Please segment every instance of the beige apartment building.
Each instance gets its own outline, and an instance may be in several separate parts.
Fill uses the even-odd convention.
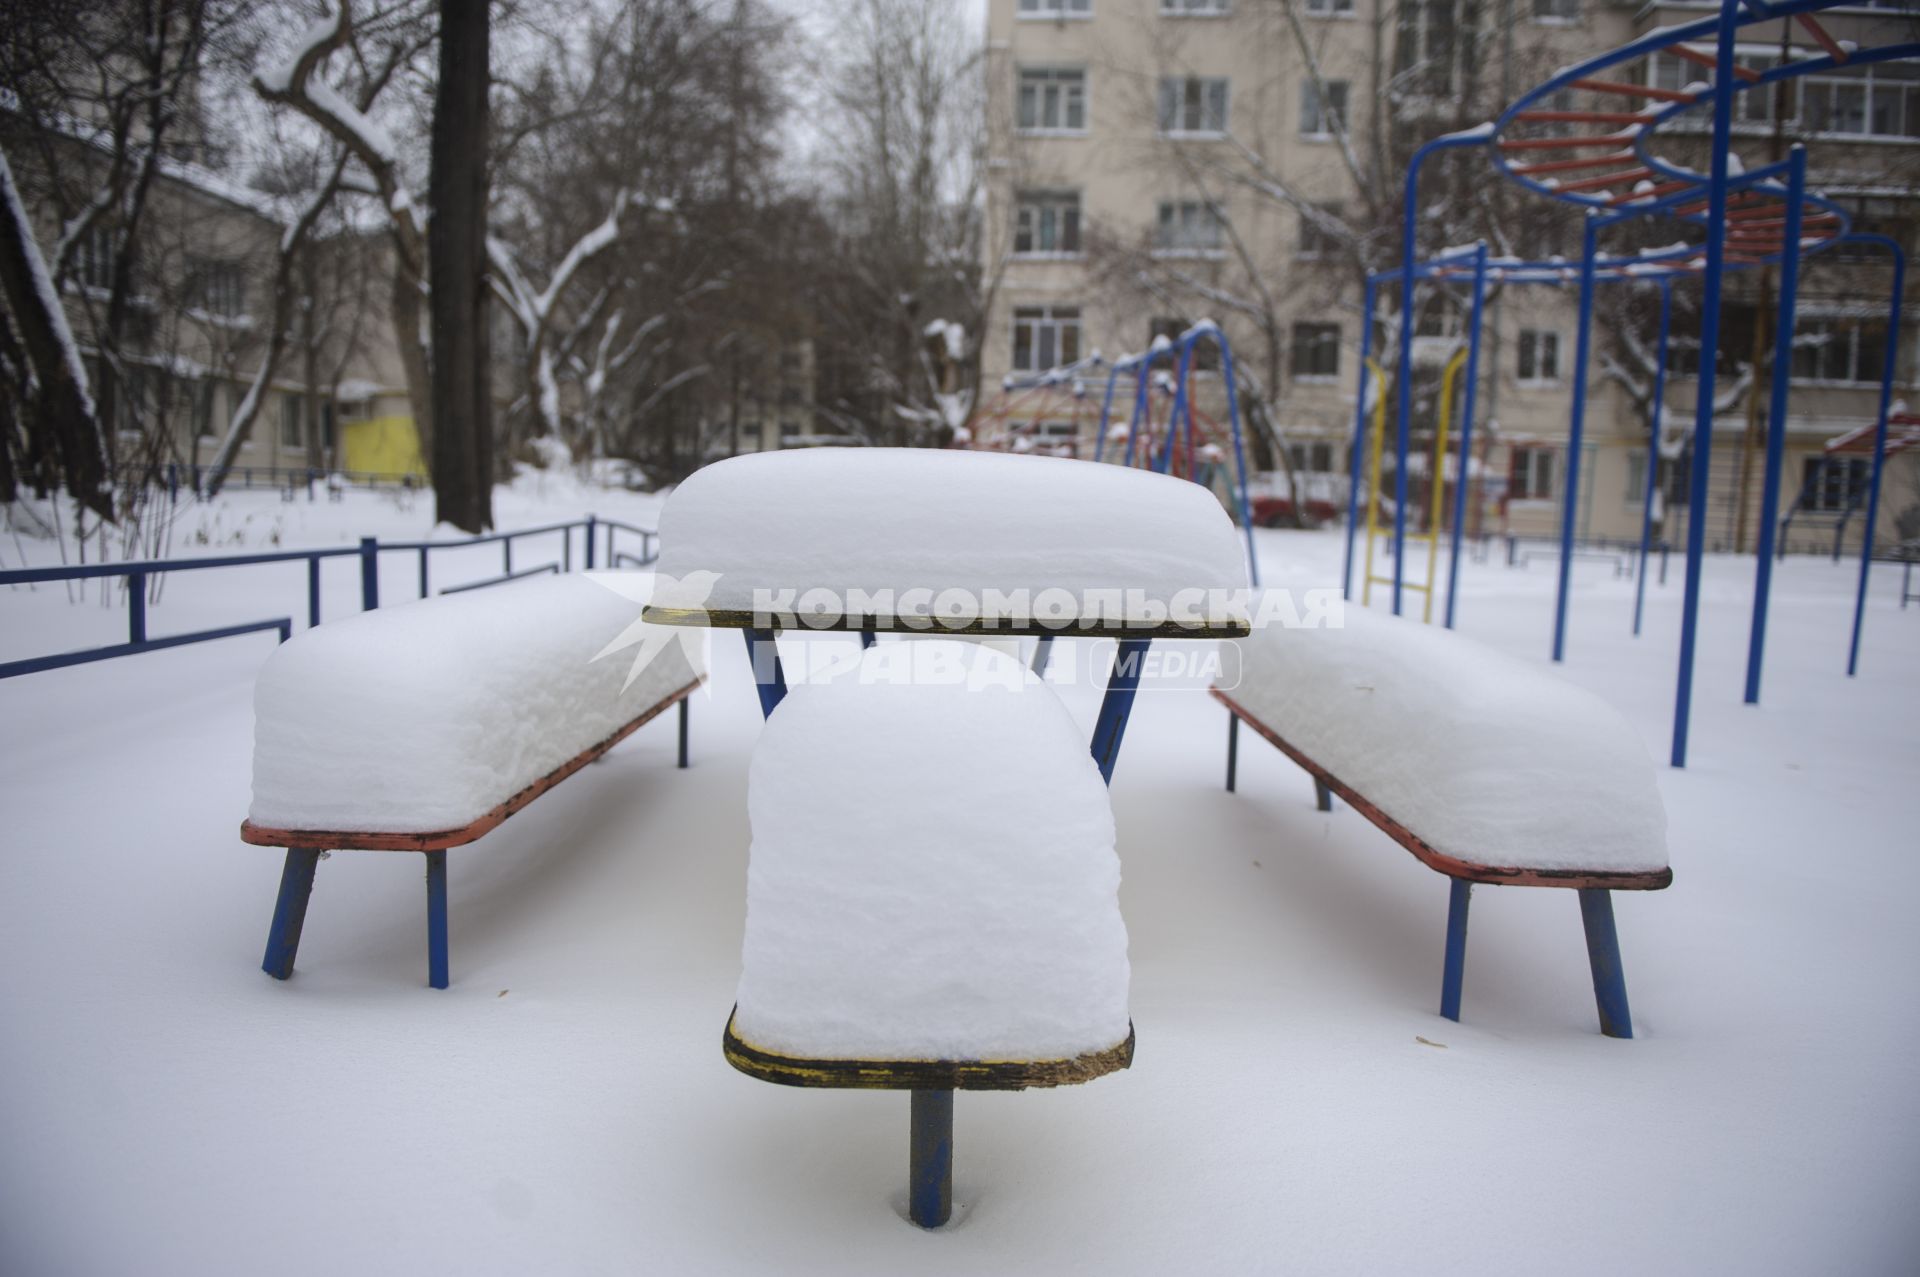
[[[1369,141],[1384,136],[1401,149],[1462,126],[1460,100],[1489,103],[1479,119],[1563,67],[1662,27],[1711,15],[1712,5],[1544,0],[990,0],[988,35],[990,99],[986,272],[997,288],[984,346],[984,386],[1090,356],[1129,354],[1203,316],[1229,331],[1237,360],[1258,375],[1306,492],[1344,504],[1361,343],[1361,259],[1389,266],[1402,173],[1370,169]],[[1825,442],[1874,420],[1886,340],[1889,268],[1879,250],[1839,249],[1809,259],[1802,272],[1782,511],[1807,488],[1811,507],[1795,514],[1786,540],[1794,551],[1830,549],[1838,532],[1857,546],[1865,461],[1817,467]],[[1484,532],[1535,535],[1558,530],[1565,472],[1576,320],[1573,287],[1514,286],[1496,290],[1482,352],[1471,521]],[[1739,149],[1761,163],[1776,132],[1809,145],[1811,185],[1850,206],[1858,227],[1893,236],[1911,253],[1920,206],[1920,63],[1897,62],[1794,83],[1779,130],[1758,95],[1736,111]],[[1575,526],[1592,541],[1637,538],[1650,454],[1646,417],[1598,356],[1592,368]],[[1706,530],[1709,547],[1753,546],[1763,470],[1743,395],[1716,417]],[[1666,537],[1684,535],[1698,354],[1692,307],[1681,305],[1667,387],[1667,461],[1657,470]],[[1534,259],[1578,253],[1577,218],[1513,189],[1508,250]],[[1075,408],[1062,394],[1025,444],[1090,457],[1103,368]],[[1834,35],[1868,46],[1920,38],[1910,0],[1824,13]],[[1920,537],[1920,457],[1905,455],[1888,466],[1880,537]],[[1751,358],[1756,279],[1730,275],[1721,385]],[[1898,345],[1896,400],[1913,397],[1920,307],[1909,305]],[[1639,82],[1680,85],[1705,73],[1658,57],[1609,72]],[[1437,366],[1460,343],[1455,321],[1445,318],[1417,336],[1416,365]],[[1756,27],[1742,37],[1741,61],[1762,68],[1779,55],[1778,27]],[[1453,160],[1470,182],[1507,186],[1482,155]],[[1202,369],[1196,394],[1217,413],[1221,398],[1218,372]],[[1594,350],[1635,379],[1642,374],[1597,330]],[[1554,104],[1563,109],[1620,109],[1582,91]],[[1381,207],[1379,248],[1367,248],[1366,208]],[[975,438],[992,447],[993,394]],[[1423,253],[1448,246],[1435,230]],[[1388,84],[1387,106],[1366,89]],[[1652,348],[1650,323],[1633,335]]]

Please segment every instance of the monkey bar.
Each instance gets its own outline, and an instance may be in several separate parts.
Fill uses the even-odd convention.
[[[1904,282],[1904,253],[1891,238],[1853,232],[1846,209],[1807,189],[1807,155],[1799,145],[1783,160],[1747,171],[1731,152],[1734,96],[1822,71],[1920,57],[1920,43],[1901,42],[1865,49],[1833,38],[1814,13],[1841,7],[1839,0],[1722,0],[1710,16],[1657,29],[1606,53],[1567,68],[1522,94],[1492,123],[1433,139],[1415,150],[1405,177],[1401,266],[1368,278],[1351,472],[1357,475],[1366,425],[1367,367],[1379,288],[1397,283],[1400,305],[1395,393],[1399,470],[1395,483],[1393,612],[1403,610],[1407,447],[1411,420],[1414,299],[1417,283],[1473,280],[1477,299],[1489,278],[1512,283],[1578,283],[1579,301],[1552,656],[1564,660],[1595,289],[1601,283],[1644,280],[1662,287],[1660,344],[1640,551],[1644,568],[1664,394],[1673,281],[1699,278],[1702,308],[1685,585],[1671,763],[1685,766],[1697,632],[1723,276],[1728,269],[1778,265],[1781,279],[1745,700],[1758,702],[1779,501],[1799,260],[1842,241],[1885,248],[1892,260],[1891,300],[1848,672],[1855,674],[1880,496]],[[1449,250],[1423,261],[1418,252],[1419,173],[1426,159],[1442,150],[1480,149],[1503,177],[1542,197],[1572,203],[1586,212],[1581,256],[1577,264],[1488,259],[1484,246]],[[1742,28],[1790,19],[1812,40],[1765,70],[1738,66],[1734,52]],[[1650,150],[1662,128],[1696,110],[1711,110],[1707,171],[1677,165]],[[1607,254],[1598,251],[1601,232],[1656,216],[1679,222],[1689,238],[1668,247]],[[1665,55],[1705,69],[1711,77],[1679,88],[1650,83],[1605,74]],[[1619,103],[1622,109],[1564,110],[1553,99],[1572,89]],[[1345,585],[1351,591],[1354,519],[1351,498]],[[1467,484],[1455,490],[1455,556]],[[1477,352],[1482,314],[1476,301],[1468,341]],[[1633,623],[1638,633],[1644,601],[1642,570]],[[1470,398],[1462,432],[1472,428]]]

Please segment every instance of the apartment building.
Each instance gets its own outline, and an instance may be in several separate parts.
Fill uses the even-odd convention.
[[[1088,356],[1130,353],[1204,315],[1227,328],[1238,360],[1263,386],[1296,467],[1343,491],[1359,366],[1362,273],[1392,260],[1403,155],[1420,141],[1485,118],[1551,72],[1663,26],[1705,17],[1711,5],[1550,0],[991,0],[989,12],[990,139],[985,270],[999,283],[984,349],[986,385]],[[1484,531],[1536,534],[1557,530],[1565,474],[1575,323],[1573,288],[1518,286],[1496,290],[1481,367],[1472,522]],[[1864,495],[1864,464],[1820,462],[1824,442],[1874,419],[1886,339],[1888,268],[1879,250],[1845,248],[1811,259],[1803,271],[1782,507],[1807,488],[1811,509],[1796,516],[1788,538],[1794,549],[1829,548],[1843,517]],[[1912,252],[1920,209],[1920,64],[1897,61],[1795,83],[1781,116],[1756,94],[1739,103],[1739,148],[1758,163],[1777,140],[1808,142],[1814,185],[1851,205],[1859,226],[1892,236]],[[1684,450],[1650,467],[1647,414],[1628,389],[1642,371],[1603,333],[1591,375],[1576,527],[1588,539],[1637,537],[1645,485],[1654,473],[1667,537],[1684,534],[1690,458]],[[1708,544],[1752,547],[1758,517],[1761,465],[1744,395],[1716,418]],[[1578,253],[1578,216],[1503,189],[1505,250],[1535,259]],[[1823,14],[1831,31],[1867,46],[1917,38],[1911,0]],[[1761,301],[1754,271],[1728,283],[1723,386],[1751,359]],[[1692,421],[1699,347],[1683,303],[1666,395],[1670,452]],[[1919,534],[1920,461],[1908,456],[1890,468],[1881,536]],[[1459,313],[1421,313],[1415,364],[1431,371],[1458,345]],[[1092,455],[1092,412],[1061,413],[1037,432],[1057,450]],[[1450,181],[1505,186],[1485,159],[1473,156],[1430,168],[1428,191]],[[1615,72],[1646,84],[1684,84],[1702,73],[1657,57]],[[1739,54],[1753,68],[1780,56],[1780,30],[1750,27]],[[1917,306],[1899,336],[1897,375],[1902,388],[1915,384]],[[1416,432],[1430,428],[1432,371],[1417,379]],[[1642,328],[1651,304],[1614,308],[1623,327]],[[1201,371],[1201,401],[1219,407],[1218,373]],[[1422,230],[1425,253],[1453,243],[1441,224]],[[1556,107],[1620,109],[1581,92]]]

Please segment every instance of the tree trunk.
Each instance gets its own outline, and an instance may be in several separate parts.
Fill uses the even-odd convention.
[[[85,384],[79,353],[34,237],[31,224],[4,157],[0,155],[0,291],[4,294],[19,344],[37,387],[29,420],[43,438],[28,453],[51,459],[68,492],[82,506],[110,523],[114,517],[103,439]]]
[[[489,65],[489,22],[487,5],[442,0],[438,83],[431,137],[430,219],[428,237],[432,362],[431,374],[432,466],[438,519],[477,535],[491,527],[492,445],[490,414],[486,271],[487,156]]]

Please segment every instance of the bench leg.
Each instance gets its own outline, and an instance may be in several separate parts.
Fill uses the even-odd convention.
[[[1582,889],[1578,891],[1601,1030],[1607,1036],[1629,1040],[1633,1037],[1631,1019],[1610,894],[1606,889]]]
[[[1316,807],[1320,812],[1331,812],[1333,808],[1331,791],[1321,779],[1315,776],[1314,780]]]
[[[912,1222],[924,1228],[937,1228],[947,1223],[951,1214],[953,1090],[911,1090],[909,1215]]]
[[[1230,793],[1236,791],[1239,716],[1229,711],[1228,719],[1229,723],[1225,790]]]
[[[444,850],[425,852],[428,911],[429,985],[437,989],[449,988],[447,873]]]
[[[1440,1014],[1445,1018],[1459,1022],[1470,898],[1473,883],[1456,877],[1450,881],[1450,898],[1446,934]]]
[[[678,704],[678,767],[685,770],[689,764],[689,705],[690,695],[681,699]]]
[[[312,849],[288,848],[262,967],[266,973],[281,981],[291,976],[306,914],[320,852]]]

